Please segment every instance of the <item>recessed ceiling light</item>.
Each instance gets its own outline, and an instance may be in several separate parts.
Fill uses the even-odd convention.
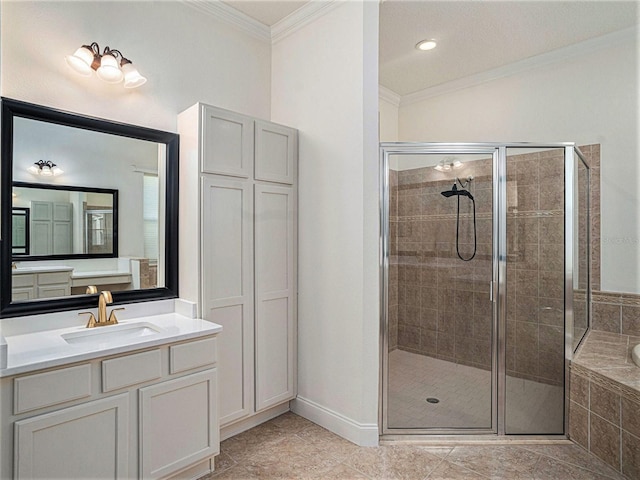
[[[417,43],[415,47],[416,49],[424,51],[430,50],[435,48],[437,44],[435,40],[431,39],[429,40],[423,40]]]

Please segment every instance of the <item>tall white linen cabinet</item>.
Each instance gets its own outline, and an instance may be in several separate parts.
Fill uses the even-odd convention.
[[[297,237],[297,133],[295,129],[199,103],[179,114],[178,131],[180,135],[180,236],[179,241],[180,297],[197,303],[201,317],[224,326],[219,338],[219,410],[222,440],[288,410],[288,403],[296,394]]]

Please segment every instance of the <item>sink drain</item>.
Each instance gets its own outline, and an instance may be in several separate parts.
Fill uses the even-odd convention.
[[[425,400],[429,403],[435,404],[439,403],[439,399],[432,397],[430,397]]]

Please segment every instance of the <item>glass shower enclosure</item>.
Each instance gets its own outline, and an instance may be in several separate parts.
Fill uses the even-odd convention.
[[[567,430],[568,376],[567,363],[589,324],[589,165],[574,144],[490,144],[382,143],[381,148],[381,219],[382,351],[380,419],[381,435],[432,434],[473,434],[549,436],[564,435]]]

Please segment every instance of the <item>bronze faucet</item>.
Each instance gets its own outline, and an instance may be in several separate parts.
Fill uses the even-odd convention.
[[[109,316],[107,318],[107,305],[113,302],[112,296],[110,291],[105,290],[100,292],[98,299],[98,317],[96,319],[92,312],[80,312],[79,315],[85,314],[89,314],[90,316],[89,320],[86,326],[87,328],[91,328],[99,326],[113,325],[118,323],[115,313],[118,310],[124,310],[124,308],[113,308]],[[98,290],[93,286],[87,287],[87,293],[94,293]]]

